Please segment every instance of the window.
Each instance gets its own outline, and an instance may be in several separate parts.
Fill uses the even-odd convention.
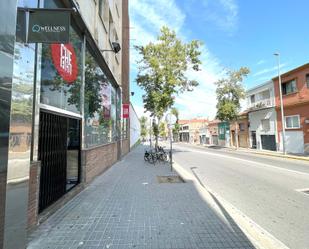
[[[251,95],[250,98],[251,103],[255,103],[255,95]]]
[[[92,50],[87,46],[86,54],[85,77],[85,102],[84,106],[85,120],[85,147],[88,148],[113,142],[119,139],[118,135],[117,122],[118,124],[120,115],[117,116],[117,99],[117,91],[100,67],[91,52]],[[119,113],[119,106],[118,111]]]
[[[104,25],[105,27],[108,23],[109,17],[109,10],[108,3],[107,1],[109,0],[99,0],[99,14]]]
[[[269,131],[270,129],[270,120],[268,119],[263,119],[262,121],[261,119],[262,129],[264,131]]]
[[[298,91],[297,90],[296,80],[295,79],[290,81],[289,81],[282,84],[282,94],[285,95],[290,94]]]
[[[245,124],[243,123],[239,123],[239,129],[240,131],[244,131],[245,129]]]
[[[286,129],[295,129],[300,128],[300,116],[298,115],[294,115],[292,116],[286,116],[285,119],[285,125]]]
[[[306,77],[306,83],[308,89],[309,87],[309,74],[307,74]]]

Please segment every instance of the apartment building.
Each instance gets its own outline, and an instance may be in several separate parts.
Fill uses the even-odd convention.
[[[290,153],[301,153],[309,154],[309,64],[305,64],[281,75],[282,81],[283,109],[284,107],[284,125],[286,136],[286,151]],[[280,109],[279,84],[278,77],[273,78],[275,94],[275,104],[277,117],[278,131],[278,139],[280,143],[280,150],[283,150],[282,135],[282,131],[283,127],[281,117]]]
[[[25,249],[27,230],[35,228],[41,217],[47,217],[80,191],[85,186],[130,150],[130,131],[128,119],[123,117],[122,104],[129,104],[129,27],[128,0],[66,0],[24,1],[0,1],[0,58],[2,69],[0,73],[0,190],[0,248]],[[66,44],[29,43],[25,44],[20,36],[21,17],[27,8],[57,9],[61,11],[70,10],[70,42]],[[19,198],[15,198],[17,191]]]
[[[248,148],[249,146],[249,138],[248,133],[249,135],[249,129],[248,112],[246,111],[241,113],[240,113],[236,122],[233,122],[230,124],[231,144],[232,147],[236,147],[236,133],[238,137],[238,146],[244,148]],[[236,130],[237,127],[237,132]]]
[[[277,127],[276,123],[277,121],[277,114],[275,108],[275,98],[274,85],[272,81],[268,81],[251,89],[246,92],[247,105],[249,125],[249,135],[250,147],[255,149],[259,149],[270,150],[276,151],[278,146],[277,141],[276,131]]]

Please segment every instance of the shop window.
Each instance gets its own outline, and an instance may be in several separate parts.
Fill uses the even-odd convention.
[[[300,116],[298,115],[294,115],[292,116],[286,116],[285,119],[285,125],[286,129],[295,129],[300,128]]]
[[[85,147],[89,148],[90,147],[101,145],[118,140],[117,131],[116,89],[113,86],[100,67],[91,52],[91,48],[87,46],[86,52],[85,79],[85,100],[84,104],[85,120]]]
[[[297,92],[297,88],[296,81],[294,78],[293,80],[291,80],[282,84],[282,94],[285,95]]]
[[[80,114],[80,93],[82,81],[82,54],[83,40],[72,26],[70,32],[70,44],[42,44],[42,53],[41,76],[41,103],[76,113]]]

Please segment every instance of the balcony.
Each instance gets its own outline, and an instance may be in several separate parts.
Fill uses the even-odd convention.
[[[250,110],[262,109],[265,108],[274,107],[275,103],[274,104],[274,99],[262,99],[264,100],[260,100],[253,103],[250,103],[248,107],[249,107]]]

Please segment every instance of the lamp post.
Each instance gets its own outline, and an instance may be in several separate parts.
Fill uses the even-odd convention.
[[[278,76],[279,86],[280,104],[281,113],[282,129],[282,136],[283,152],[284,156],[286,153],[286,146],[285,141],[286,143],[285,128],[284,110],[283,108],[282,91],[281,75],[280,72],[280,53],[275,53],[273,54],[277,57],[278,71]]]

